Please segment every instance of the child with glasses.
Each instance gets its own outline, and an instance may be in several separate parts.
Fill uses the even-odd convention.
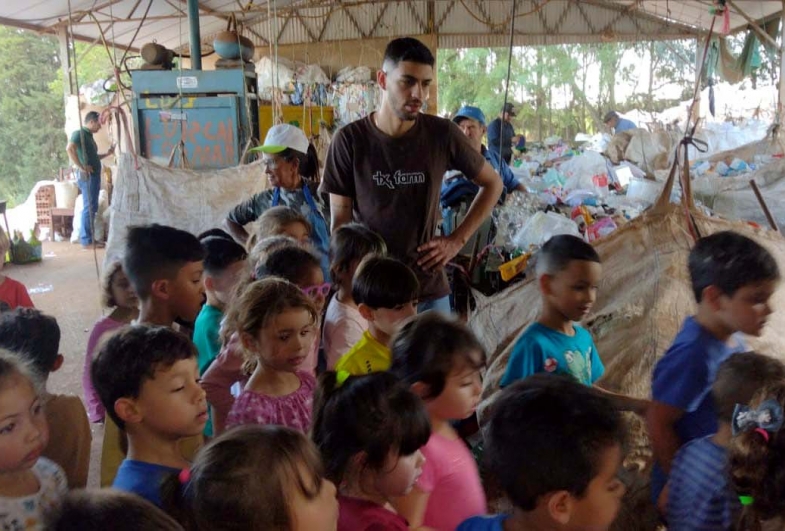
[[[250,424],[281,425],[304,432],[310,428],[312,405],[316,381],[312,372],[305,366],[308,355],[318,335],[319,311],[313,300],[307,296],[301,288],[291,282],[278,278],[272,277],[250,283],[239,295],[232,306],[233,317],[243,348],[243,356],[246,363],[255,367],[241,394],[235,401],[227,419],[227,427]]]

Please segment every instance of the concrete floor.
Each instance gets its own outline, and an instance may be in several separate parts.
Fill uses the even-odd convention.
[[[101,315],[98,269],[102,266],[104,252],[100,249],[95,253],[83,250],[79,244],[43,242],[43,262],[25,265],[6,264],[2,273],[23,283],[27,288],[36,307],[57,319],[61,330],[60,351],[66,359],[62,368],[51,375],[47,386],[50,392],[60,394],[75,394],[84,400],[81,383],[87,339],[94,323]],[[88,486],[99,486],[100,449],[103,437],[103,425],[92,424],[93,440]]]

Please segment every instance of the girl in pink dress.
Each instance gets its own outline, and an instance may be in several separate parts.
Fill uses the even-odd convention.
[[[316,382],[311,369],[305,365],[317,334],[319,317],[317,308],[309,297],[296,285],[280,278],[273,277],[253,282],[246,287],[231,304],[229,318],[234,322],[241,343],[246,364],[255,366],[243,391],[235,401],[227,418],[227,428],[238,425],[253,424],[272,424],[286,426],[306,433],[310,427],[313,397]]]
[[[111,312],[97,321],[92,330],[87,343],[84,368],[82,380],[88,416],[91,422],[103,422],[105,417],[105,410],[92,384],[90,369],[94,355],[100,350],[100,346],[109,334],[129,324],[139,316],[138,299],[124,272],[120,260],[110,264],[104,273],[101,284],[102,290],[102,305],[106,308],[112,308]]]

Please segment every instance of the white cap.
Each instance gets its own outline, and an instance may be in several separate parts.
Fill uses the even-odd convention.
[[[260,151],[273,154],[282,152],[287,149],[291,149],[304,154],[308,153],[309,142],[303,131],[297,127],[289,124],[281,124],[271,127],[268,131],[263,146],[256,148]]]

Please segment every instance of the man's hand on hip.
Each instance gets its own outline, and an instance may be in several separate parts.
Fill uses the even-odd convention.
[[[457,240],[451,236],[446,237],[436,237],[421,246],[417,249],[421,256],[417,263],[421,267],[427,271],[435,269],[444,266],[457,255],[463,245]]]

